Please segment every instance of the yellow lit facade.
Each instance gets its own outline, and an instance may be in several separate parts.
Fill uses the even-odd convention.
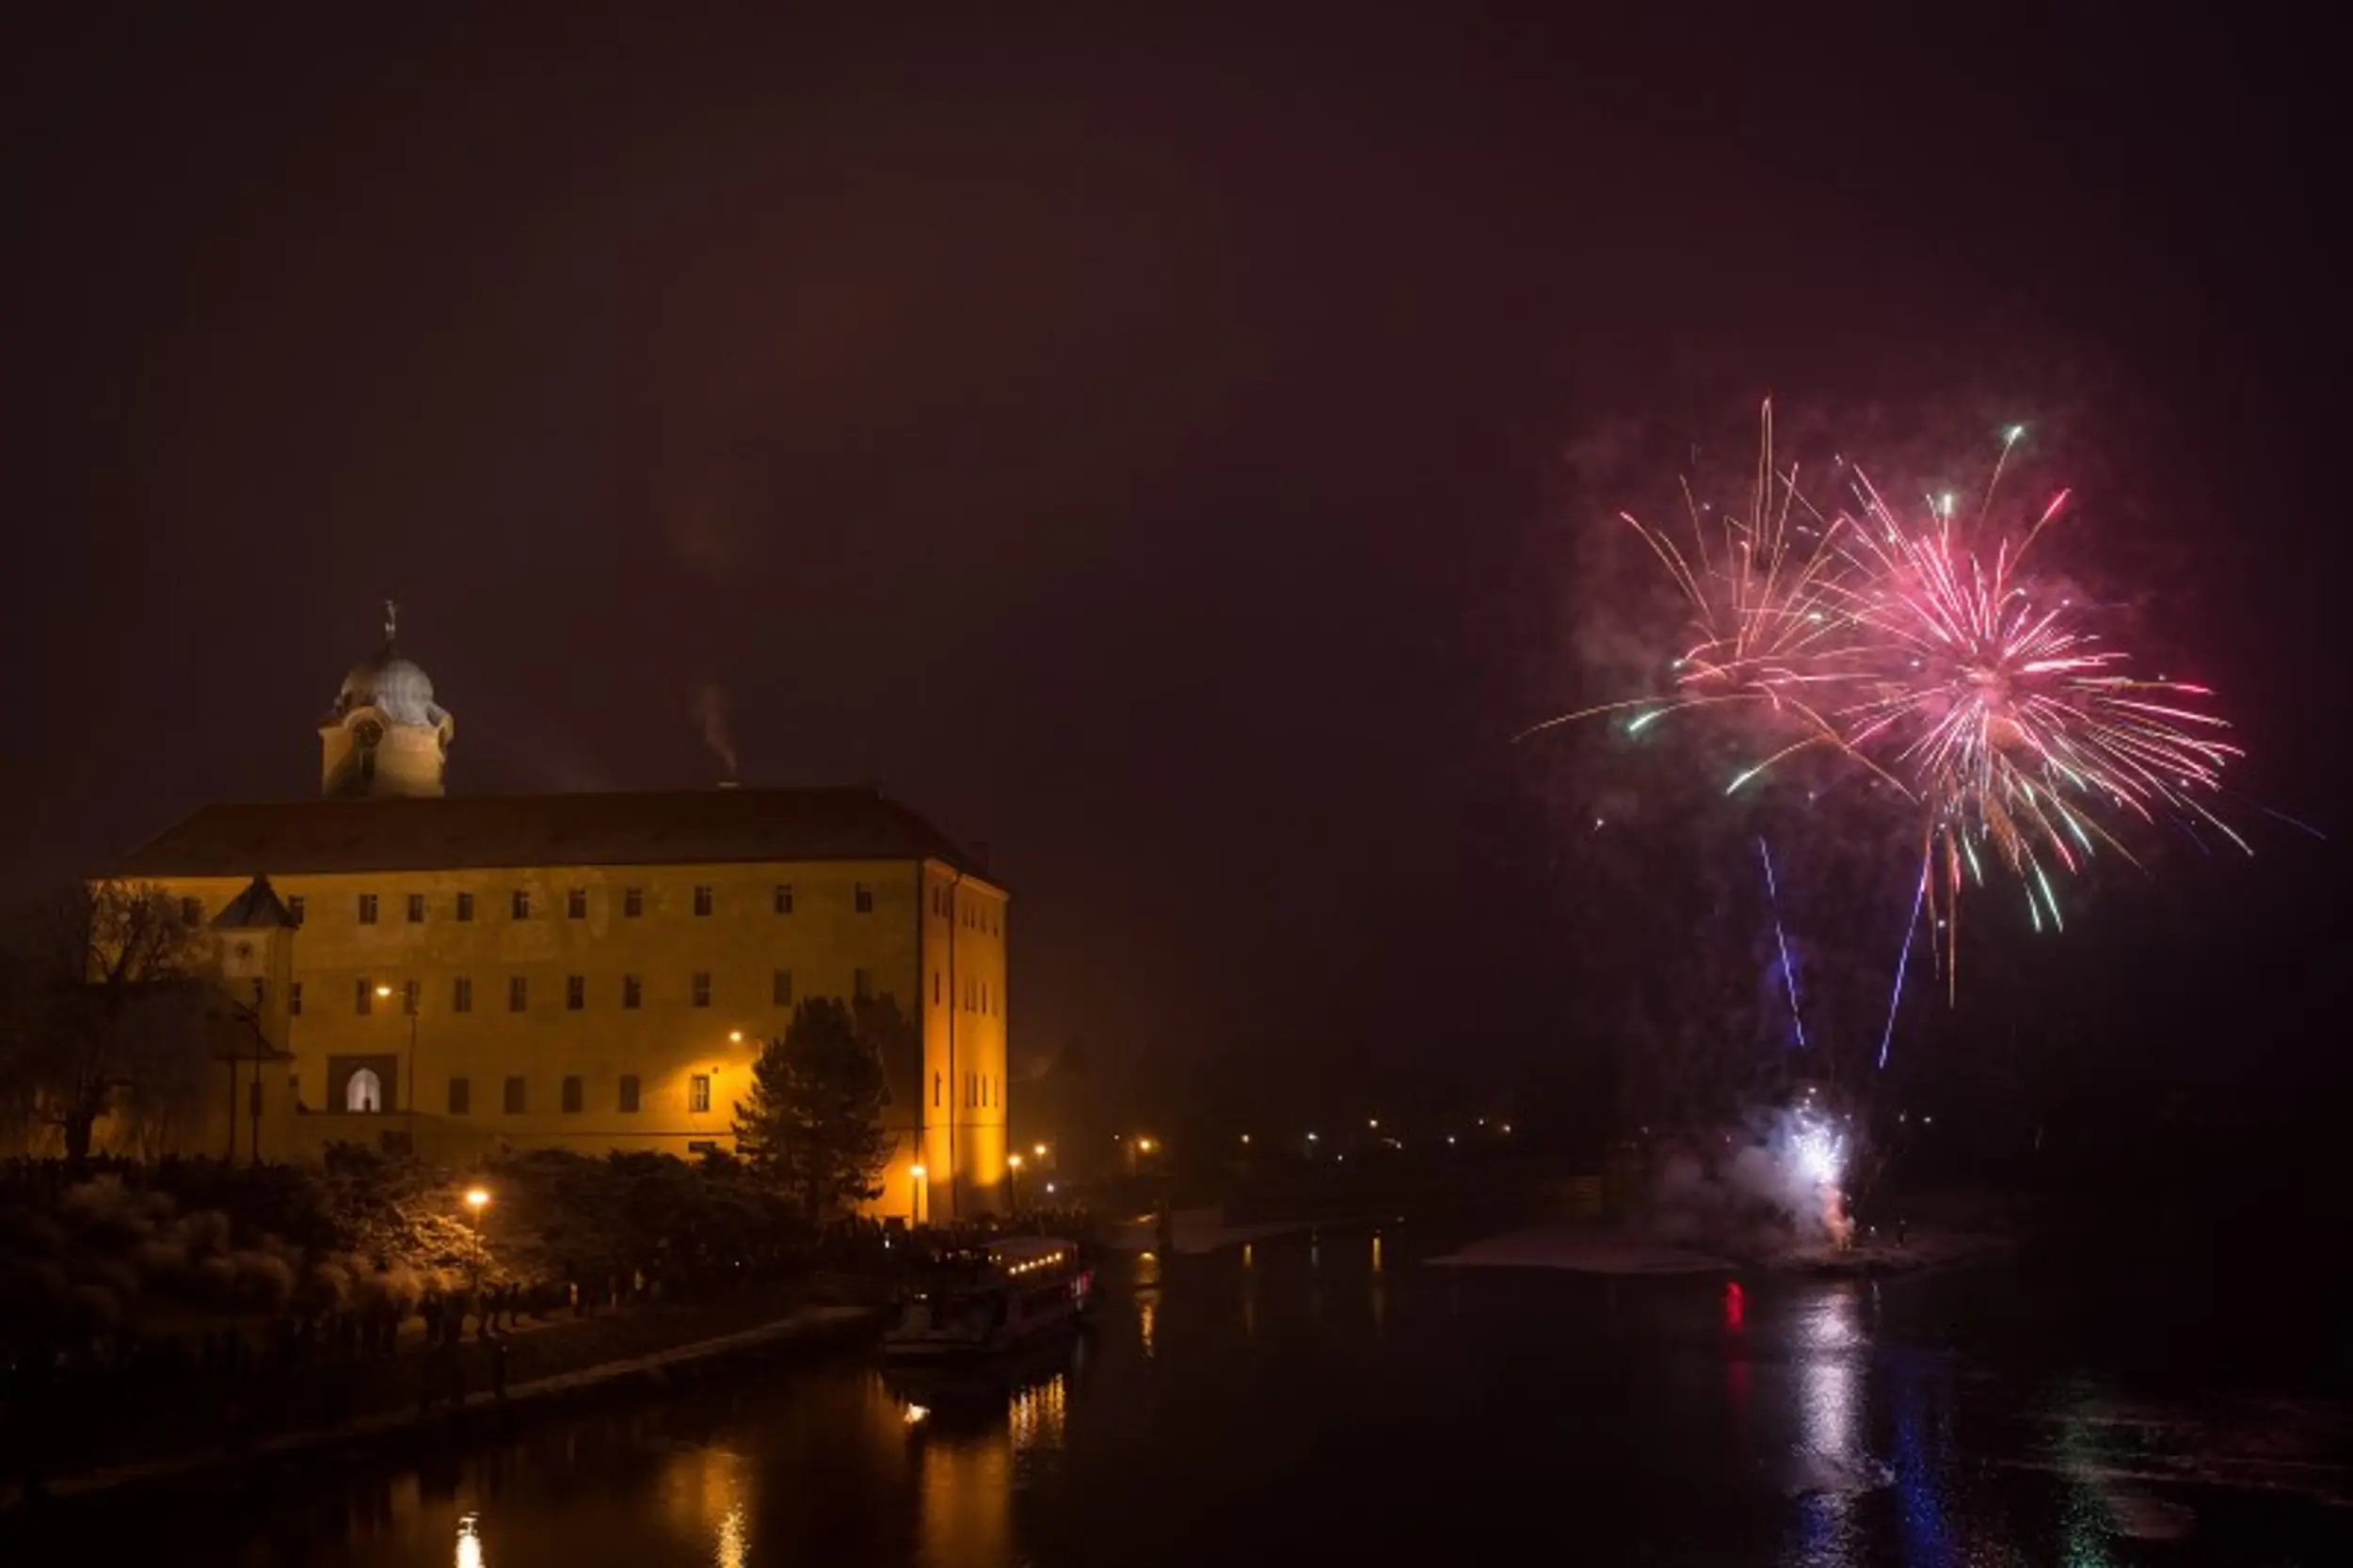
[[[283,1030],[288,1113],[263,1120],[263,1158],[309,1158],[333,1141],[400,1147],[452,1163],[499,1149],[650,1150],[680,1155],[733,1146],[732,1115],[762,1043],[782,1033],[799,1000],[889,996],[916,1028],[904,1059],[887,1063],[892,1149],[875,1212],[937,1222],[1005,1207],[1008,894],[912,812],[871,790],[721,790],[532,797],[447,797],[408,765],[377,773],[391,788],[358,790],[347,733],[327,725],[325,781],[342,799],[207,808],[129,857],[120,874],[158,885],[207,923],[262,874],[296,918],[264,1027]],[[450,724],[424,688],[401,693],[442,738]]]

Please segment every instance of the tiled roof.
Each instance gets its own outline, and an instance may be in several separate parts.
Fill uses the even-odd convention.
[[[123,858],[112,873],[131,877],[277,874],[572,865],[692,864],[767,861],[936,858],[980,876],[986,872],[974,857],[905,807],[869,788],[737,789],[418,798],[328,799],[207,806]]]
[[[215,929],[227,930],[278,928],[294,929],[297,923],[287,907],[278,897],[265,875],[257,875],[211,922]]]

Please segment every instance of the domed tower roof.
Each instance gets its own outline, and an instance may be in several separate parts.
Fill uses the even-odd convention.
[[[377,655],[353,667],[343,682],[334,706],[338,717],[362,707],[375,707],[394,722],[427,725],[437,723],[431,680],[418,664],[399,655],[390,640]]]
[[[343,682],[328,719],[338,723],[358,710],[374,708],[392,723],[437,727],[447,717],[435,702],[432,682],[421,666],[398,653],[396,643],[396,604],[389,600],[385,604],[384,642],[378,653],[352,667]]]
[[[396,646],[396,606],[388,600],[381,651],[350,669],[319,728],[324,745],[322,783],[328,795],[439,794],[454,724],[451,714],[435,701],[432,683],[421,666],[400,655]]]

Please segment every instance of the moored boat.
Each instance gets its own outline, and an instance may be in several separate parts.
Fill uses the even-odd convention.
[[[938,1253],[923,1267],[902,1298],[898,1320],[883,1336],[884,1354],[900,1361],[965,1359],[1000,1354],[1072,1328],[1090,1307],[1096,1285],[1076,1243],[1053,1238],[1013,1237]]]

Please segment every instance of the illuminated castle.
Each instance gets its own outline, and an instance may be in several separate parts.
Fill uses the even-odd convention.
[[[262,1000],[253,1010],[274,1057],[250,1126],[264,1158],[307,1158],[334,1141],[380,1144],[453,1161],[490,1148],[694,1151],[732,1147],[733,1101],[748,1093],[750,1063],[803,997],[892,997],[916,1028],[905,1059],[886,1063],[893,1147],[877,1212],[942,1220],[1003,1207],[1007,1080],[1007,893],[978,860],[907,808],[870,788],[683,791],[475,797],[443,793],[455,723],[422,668],[396,651],[389,606],[382,651],[351,670],[321,725],[321,799],[205,807],[127,856],[114,874],[162,888],[210,931],[218,965]],[[284,929],[215,927],[235,906],[250,920],[260,877],[288,917]]]

